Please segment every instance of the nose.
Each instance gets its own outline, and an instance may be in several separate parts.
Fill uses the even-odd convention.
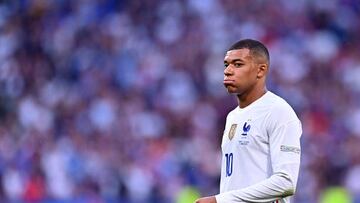
[[[233,68],[232,70],[231,64],[227,66],[224,70],[224,74],[225,76],[229,76],[233,74]]]

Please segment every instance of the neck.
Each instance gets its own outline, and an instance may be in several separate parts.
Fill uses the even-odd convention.
[[[267,91],[266,85],[261,88],[255,88],[247,93],[239,94],[237,96],[238,103],[240,108],[244,108],[246,107],[264,95]]]

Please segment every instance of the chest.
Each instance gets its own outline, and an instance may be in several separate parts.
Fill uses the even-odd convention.
[[[237,119],[232,119],[227,121],[222,140],[222,149],[226,151],[228,150],[233,151],[249,150],[250,149],[263,151],[267,149],[269,144],[269,138],[267,132],[266,126],[261,118],[238,117]]]

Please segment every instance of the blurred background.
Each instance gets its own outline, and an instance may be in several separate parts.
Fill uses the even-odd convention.
[[[302,150],[302,166],[294,203],[360,203],[360,2],[356,0],[268,0],[21,0],[9,0],[0,2],[0,202],[139,203],[190,203],[199,196],[218,194],[220,167],[220,145],[226,114],[237,105],[234,96],[228,95],[223,87],[223,59],[226,49],[234,42],[244,38],[259,39],[269,47],[271,58],[271,73],[267,88],[286,99],[294,108],[303,123]]]

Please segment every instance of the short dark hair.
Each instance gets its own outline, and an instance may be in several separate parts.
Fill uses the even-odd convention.
[[[268,63],[270,63],[270,59],[269,52],[265,45],[259,41],[251,39],[243,39],[233,44],[228,50],[228,51],[233,50],[242,49],[246,48],[249,49],[250,53],[254,55],[262,56],[266,58]]]

